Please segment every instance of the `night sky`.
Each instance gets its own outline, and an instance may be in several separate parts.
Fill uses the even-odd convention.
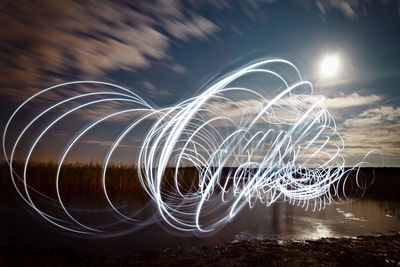
[[[313,82],[316,87],[315,94],[326,96],[325,104],[335,118],[346,147],[344,154],[350,164],[358,160],[372,149],[379,149],[383,156],[385,166],[400,166],[400,1],[339,1],[335,0],[321,1],[230,1],[226,0],[195,1],[154,1],[26,1],[2,1],[0,5],[1,70],[1,126],[15,108],[28,97],[40,90],[58,83],[77,80],[97,80],[111,82],[131,89],[159,107],[166,107],[193,96],[206,81],[223,70],[260,58],[277,57],[289,60],[298,66],[305,80]],[[339,63],[338,72],[331,78],[322,77],[320,70],[321,61],[328,55],[336,55]],[[57,156],[49,149],[41,152],[43,159],[53,159]],[[372,165],[382,165],[378,155],[371,159]],[[107,143],[91,141],[91,146],[100,148]]]

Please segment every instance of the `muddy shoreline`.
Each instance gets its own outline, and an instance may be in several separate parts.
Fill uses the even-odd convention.
[[[176,265],[197,266],[283,266],[319,266],[323,265],[336,266],[400,266],[400,234],[393,235],[369,236],[360,236],[356,238],[325,238],[317,240],[301,241],[281,241],[277,240],[247,241],[216,246],[180,247],[140,252],[92,253],[83,253],[73,249],[66,248],[40,249],[25,247],[17,247],[5,245],[0,246],[0,266],[111,266],[139,265],[168,266]]]

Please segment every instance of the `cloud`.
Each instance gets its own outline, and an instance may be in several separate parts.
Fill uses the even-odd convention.
[[[344,121],[344,125],[348,127],[354,127],[375,126],[380,126],[390,124],[398,123],[400,120],[400,107],[396,108],[392,106],[381,106],[383,107],[369,109],[364,111],[355,118],[351,118]]]
[[[171,93],[167,91],[163,90],[160,90],[156,88],[153,84],[147,81],[144,81],[142,84],[145,89],[144,91],[149,95],[154,98],[154,97],[157,98],[163,96],[170,95]]]
[[[89,144],[101,146],[103,147],[107,147],[111,148],[115,143],[114,141],[98,140],[92,139],[86,139],[88,140],[83,140],[79,142]],[[127,148],[140,149],[140,143],[139,145],[135,145],[123,144],[120,143],[118,146],[118,148]]]
[[[186,72],[185,67],[175,63],[170,49],[176,39],[186,42],[192,40],[206,40],[224,28],[198,12],[204,8],[229,9],[233,7],[233,2],[225,0],[198,2],[185,2],[177,0],[135,1],[134,2],[124,1],[113,2],[107,1],[61,1],[44,0],[39,3],[26,0],[18,1],[7,0],[0,3],[0,38],[2,45],[0,57],[3,68],[0,78],[1,95],[14,102],[19,96],[22,100],[42,88],[59,82],[82,79],[107,79],[107,74],[116,70],[133,71],[150,68],[158,62],[164,62],[164,66],[170,66],[171,70],[181,74]],[[331,9],[338,9],[345,13],[347,17],[354,17],[362,8],[364,1],[338,1],[331,0],[314,2],[320,12],[326,13]],[[256,20],[265,17],[265,6],[274,1],[249,0],[240,2],[239,6],[242,12]],[[306,1],[300,1],[305,5]]]
[[[91,105],[86,108],[77,110],[71,116],[77,123],[82,121],[85,122],[92,122],[97,121],[107,116],[126,110],[141,109],[122,113],[111,117],[106,120],[108,122],[124,122],[124,123],[133,121],[133,120],[149,114],[150,111],[144,111],[142,106],[131,102],[123,101],[108,101],[102,103]],[[74,106],[60,108],[60,111],[64,113],[67,112],[77,105],[72,105]],[[156,115],[152,116],[148,116],[148,120],[152,120],[156,119]]]
[[[195,38],[204,40],[220,29],[211,21],[203,17],[192,10],[189,18],[181,5],[180,1],[142,1],[133,3],[129,2],[91,1],[74,2],[45,0],[40,2],[24,1],[17,2],[11,1],[1,1],[0,8],[0,39],[3,47],[0,53],[1,62],[5,67],[0,78],[1,94],[14,102],[17,96],[24,99],[41,88],[61,81],[85,79],[99,79],[103,80],[107,73],[118,70],[124,70],[128,71],[149,68],[157,61],[169,60],[173,62],[173,58],[170,52],[171,38],[178,38],[185,41]],[[179,73],[184,73],[184,68],[179,65],[173,66],[174,70]]]
[[[214,99],[204,105],[205,109],[210,112],[209,116],[225,116],[233,120],[238,124],[249,119],[253,119],[256,115],[261,113],[263,114],[260,118],[257,126],[263,127],[267,126],[266,121],[273,123],[295,123],[305,114],[312,105],[314,103],[320,100],[322,96],[296,95],[281,97],[269,109],[265,110],[263,109],[270,103],[271,99],[263,98],[265,99],[253,98],[238,100],[231,99],[232,103],[225,100]],[[223,122],[218,126],[224,126],[227,124]]]
[[[259,113],[263,107],[267,105],[270,99],[266,99],[262,100],[258,99],[248,99],[246,100],[242,100],[236,101],[234,106],[232,103],[216,101],[211,102],[208,109],[218,113],[224,112],[234,117],[240,117],[244,111],[248,114]],[[383,100],[383,97],[375,94],[363,96],[357,93],[352,93],[354,94],[346,95],[342,94],[338,96],[334,97],[325,98],[324,103],[328,110],[373,105]],[[279,105],[279,114],[283,116],[292,117],[290,113],[291,107],[296,107],[300,108],[302,106],[298,98],[288,98],[286,97],[276,103]],[[322,98],[322,95],[317,95],[313,96],[302,96],[300,101],[316,101]]]
[[[366,5],[370,4],[375,2],[374,1],[366,0],[298,0],[302,5],[309,9],[315,7],[316,7],[320,14],[324,20],[328,14],[331,10],[335,10],[339,11],[347,18],[351,20],[357,19],[361,15],[367,15],[366,9]],[[389,1],[381,1],[382,4],[389,4]],[[390,4],[395,4],[396,6],[396,1],[390,1]]]
[[[334,97],[326,98],[324,102],[325,106],[329,109],[345,108],[359,106],[370,105],[378,102],[383,100],[383,97],[378,95],[373,94],[371,95],[362,96],[357,93],[353,93],[349,95],[345,95]]]
[[[347,17],[351,19],[353,19],[357,18],[357,15],[354,9],[358,7],[358,1],[352,1],[334,0],[331,0],[327,1],[316,1],[316,3],[321,13],[326,14],[327,10],[331,8],[339,10]]]
[[[155,86],[149,82],[145,81],[144,80],[143,85],[144,87],[149,90],[152,91],[156,90]]]
[[[298,1],[304,5],[304,6],[308,8],[312,6],[316,7],[320,13],[322,17],[325,17],[330,10],[335,9],[341,11],[346,17],[350,19],[354,19],[358,18],[357,11],[360,7],[361,6],[363,1],[353,0],[318,0],[314,1],[304,0],[300,0]]]
[[[336,112],[342,108],[349,108],[351,113],[358,109],[364,109],[360,113],[353,118],[348,118],[343,121],[337,121],[339,133],[343,138],[345,145],[345,149],[343,152],[344,158],[351,158],[356,163],[360,161],[369,152],[373,149],[377,149],[385,156],[400,157],[400,107],[389,106],[385,106],[370,108],[369,105],[375,105],[383,100],[383,96],[373,95],[360,96],[357,92],[350,95],[340,95],[336,97],[326,98],[325,103],[329,111],[331,109]],[[234,104],[228,102],[214,101],[207,105],[207,109],[219,115],[225,115],[239,122],[244,111],[249,115],[259,112],[270,100],[247,99],[235,102]],[[290,113],[294,107],[301,110],[301,103],[307,100],[293,98],[291,103],[287,98],[277,103],[283,106],[276,106],[275,114],[283,118],[297,120],[295,113]],[[223,127],[230,127],[229,123],[222,121],[216,126]],[[322,96],[309,97],[309,101],[315,101]],[[378,164],[378,156],[372,164]],[[330,143],[333,144],[339,140],[331,140]],[[333,117],[337,120],[337,115]]]
[[[183,66],[179,64],[173,64],[169,65],[169,68],[175,72],[181,74],[182,74],[186,73],[187,69]]]
[[[396,155],[400,158],[400,124],[391,124],[393,125],[375,126],[363,126],[353,127],[348,129],[341,134],[347,147],[349,144],[349,149],[346,149],[346,152],[352,155],[357,155],[364,156],[368,152],[373,149],[378,149],[382,154],[387,155]],[[355,145],[357,147],[352,147]]]
[[[386,106],[382,106],[377,108],[372,108],[365,110],[359,114],[355,118],[351,118],[344,121],[343,125],[345,126],[342,130],[342,135],[345,142],[348,146],[346,153],[351,156],[358,155],[363,156],[372,149],[379,149],[379,152],[385,155],[394,155],[400,158],[400,107]]]
[[[209,20],[203,17],[199,16],[195,16],[187,21],[175,20],[167,21],[166,26],[167,31],[172,35],[179,39],[184,41],[188,41],[192,37],[200,39],[205,39],[208,35],[212,34],[220,28]]]

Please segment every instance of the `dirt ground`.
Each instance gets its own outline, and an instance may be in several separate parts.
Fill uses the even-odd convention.
[[[4,246],[0,246],[0,266],[114,266],[124,266],[128,265],[153,266],[322,266],[400,266],[400,234],[395,235],[369,236],[362,236],[355,238],[326,238],[314,241],[281,241],[271,240],[242,242],[217,246],[168,248],[163,250],[152,250],[143,252],[94,254],[84,253],[66,248],[44,249]]]

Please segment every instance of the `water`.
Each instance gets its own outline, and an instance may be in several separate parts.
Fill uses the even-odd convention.
[[[400,200],[382,200],[368,198],[329,206],[324,210],[315,212],[307,211],[300,207],[288,205],[287,203],[275,203],[269,207],[257,205],[252,209],[246,208],[222,229],[213,235],[205,237],[191,236],[178,236],[169,232],[165,225],[153,224],[133,233],[118,237],[103,239],[91,239],[79,237],[54,228],[42,220],[22,203],[17,198],[16,194],[9,190],[2,190],[0,209],[0,244],[43,248],[68,247],[90,252],[130,251],[163,248],[181,246],[216,245],[247,240],[277,239],[282,240],[299,240],[316,239],[324,237],[352,237],[360,235],[370,235],[400,233]]]
[[[347,202],[340,204],[332,205],[323,210],[318,212],[306,211],[299,207],[295,207],[282,203],[278,203],[271,208],[270,212],[259,207],[253,211],[261,217],[256,219],[249,229],[235,235],[236,240],[269,239],[294,239],[298,240],[311,239],[318,239],[324,237],[351,237],[361,235],[367,235],[397,233],[400,229],[400,202],[369,199],[362,199],[355,201]],[[244,226],[245,218],[239,218]],[[247,216],[252,216],[246,210]]]

